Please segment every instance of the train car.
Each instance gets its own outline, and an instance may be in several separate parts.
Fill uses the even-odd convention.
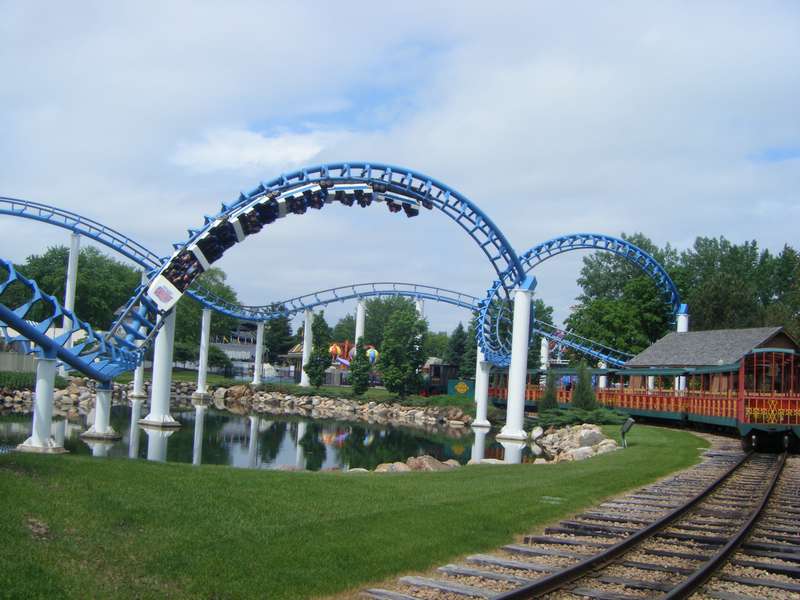
[[[734,431],[744,437],[780,436],[800,438],[800,346],[780,327],[718,330],[669,334],[636,356],[619,369],[592,369],[596,395],[602,405],[629,413],[634,416],[710,425]],[[531,410],[544,391],[542,371],[530,371],[526,391],[526,403]],[[490,399],[503,406],[507,397],[507,373],[493,374],[489,391]],[[574,370],[553,370],[560,375],[559,403],[569,404],[572,393],[568,382],[574,378]]]

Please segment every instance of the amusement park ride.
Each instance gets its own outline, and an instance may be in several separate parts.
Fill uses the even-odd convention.
[[[566,348],[599,361],[601,367],[622,372],[632,356],[532,318],[531,297],[537,283],[531,272],[544,261],[571,250],[598,250],[619,255],[638,267],[655,282],[676,319],[679,333],[688,331],[688,311],[667,271],[650,255],[629,242],[606,235],[583,233],[561,236],[534,246],[519,256],[493,221],[466,197],[434,179],[406,169],[368,163],[337,163],[299,170],[258,186],[226,205],[189,232],[188,239],[173,244],[173,255],[163,258],[115,230],[77,214],[48,205],[0,197],[0,214],[31,219],[70,230],[73,235],[72,254],[77,252],[79,235],[122,254],[143,269],[143,279],[108,332],[101,335],[74,314],[69,293],[65,307],[54,297],[42,292],[36,283],[17,273],[11,263],[0,259],[0,322],[6,338],[24,344],[39,357],[33,434],[22,448],[43,452],[58,450],[49,434],[53,378],[58,362],[98,381],[96,421],[86,436],[113,436],[108,420],[111,380],[123,372],[134,371],[134,398],[144,397],[142,361],[146,348],[154,344],[153,382],[150,412],[142,423],[160,427],[178,426],[168,412],[176,302],[186,293],[204,306],[197,394],[204,395],[211,311],[257,323],[257,347],[263,347],[264,321],[304,313],[303,365],[308,361],[312,344],[310,323],[314,307],[356,299],[356,341],[364,334],[364,299],[376,296],[402,296],[451,304],[478,314],[476,382],[477,426],[489,426],[486,415],[491,367],[509,368],[502,395],[507,403],[507,422],[497,439],[519,444],[528,437],[523,429],[525,404],[539,383],[528,380],[527,357],[531,333],[542,337],[542,365],[550,362],[549,351]],[[230,248],[286,217],[321,209],[334,202],[347,207],[385,205],[390,212],[415,217],[424,211],[440,211],[461,227],[487,257],[496,276],[483,299],[446,289],[409,283],[380,282],[343,286],[260,306],[245,306],[223,301],[194,281]],[[755,413],[742,410],[750,392],[743,381],[729,388],[726,398],[740,405],[723,409],[736,416],[728,424],[741,430],[800,431],[800,394],[791,386],[758,391],[780,400],[780,410]],[[686,372],[677,373],[671,393],[658,392],[667,404],[649,403],[650,412],[690,413],[694,406],[685,386]],[[11,285],[27,289],[27,300],[16,306],[6,306],[4,295]],[[605,390],[604,403],[626,409],[625,400],[615,401],[614,390],[622,397],[631,383]],[[63,319],[64,333],[50,337],[49,329]],[[29,320],[34,308],[47,316],[39,321]],[[257,352],[255,382],[259,383],[261,353]],[[74,291],[74,268],[68,276]],[[611,372],[598,379],[607,382]]]

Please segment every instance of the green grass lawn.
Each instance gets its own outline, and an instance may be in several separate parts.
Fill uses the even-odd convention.
[[[304,598],[341,592],[406,571],[423,570],[468,552],[488,551],[512,540],[514,536],[594,503],[607,496],[647,482],[694,463],[706,442],[686,432],[637,425],[629,436],[630,448],[582,462],[543,466],[470,466],[447,472],[386,474],[302,473],[241,470],[228,467],[152,463],[128,460],[15,454],[0,455],[0,597],[106,598]],[[542,495],[563,499],[560,503],[541,502]]]

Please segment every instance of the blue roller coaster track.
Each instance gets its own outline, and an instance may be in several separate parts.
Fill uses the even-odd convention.
[[[518,257],[500,230],[478,207],[456,191],[427,176],[397,167],[364,163],[339,163],[303,169],[260,185],[228,205],[224,204],[217,215],[205,217],[202,228],[190,230],[187,241],[172,244],[176,251],[171,258],[161,257],[119,232],[84,216],[44,204],[0,196],[0,213],[35,220],[74,231],[125,256],[143,268],[150,280],[176,266],[179,256],[224,226],[236,232],[235,238],[218,249],[212,261],[218,259],[231,245],[260,230],[263,223],[251,230],[242,227],[249,212],[270,202],[276,207],[273,219],[321,208],[335,200],[346,206],[384,203],[391,212],[405,212],[408,217],[417,216],[422,208],[442,211],[466,231],[486,255],[498,276],[483,300],[444,288],[392,282],[381,282],[343,286],[260,306],[245,306],[227,302],[193,282],[185,292],[206,307],[241,320],[262,321],[347,299],[390,295],[412,297],[446,303],[479,313],[478,341],[488,361],[503,367],[509,363],[511,290],[527,281],[535,283],[528,273],[541,262],[566,251],[586,249],[609,251],[632,262],[655,281],[675,313],[682,307],[675,284],[653,257],[625,240],[599,234],[579,233],[548,240]],[[20,276],[9,263],[2,261],[8,276],[2,290],[17,282],[30,291],[29,299],[12,310],[2,305],[2,321],[39,347],[37,352],[51,354],[84,373],[103,382],[135,367],[160,325],[159,308],[147,294],[147,284],[138,288],[122,311],[122,315],[104,338],[96,334],[91,327],[67,311],[52,297],[42,293],[35,283]],[[614,366],[624,364],[629,355],[533,319],[533,332]],[[73,330],[49,341],[45,331],[65,313],[73,321]],[[64,342],[81,330],[86,341],[70,349]],[[26,319],[36,306],[48,316],[38,323]]]

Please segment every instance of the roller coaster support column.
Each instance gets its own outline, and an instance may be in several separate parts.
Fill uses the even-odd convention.
[[[512,345],[508,379],[507,408],[506,424],[497,436],[497,440],[522,441],[528,439],[523,427],[524,418],[527,371],[527,359],[529,342],[532,292],[536,284],[535,278],[529,276],[522,283],[519,288],[514,291],[514,306],[512,330]]]
[[[355,342],[357,344],[364,335],[365,325],[365,310],[366,308],[364,299],[359,299],[357,304],[356,313]]]
[[[677,333],[685,333],[689,331],[689,319],[688,308],[686,304],[681,304],[678,311],[677,318],[677,328],[676,326]],[[680,376],[675,378],[675,389],[679,391],[685,390],[686,386],[686,376]]]
[[[490,427],[490,423],[487,418],[488,404],[488,392],[491,364],[485,360],[485,357],[479,345],[477,351],[477,355],[475,379],[475,387],[474,391],[476,404],[476,419],[471,425],[476,428],[486,428]]]
[[[197,389],[192,395],[193,401],[203,403],[208,397],[207,380],[208,357],[211,320],[211,309],[204,308],[202,311],[200,347],[198,370]]]
[[[300,386],[305,387],[310,387],[310,382],[308,376],[305,371],[305,366],[309,363],[313,339],[312,325],[313,317],[313,313],[311,309],[305,309],[304,332],[302,358],[301,375]]]
[[[265,325],[264,321],[260,321],[257,325],[255,352],[254,374],[253,379],[253,385],[260,385],[262,380],[263,362],[264,327]]]
[[[424,318],[424,300],[421,298],[416,298],[415,303],[416,310],[419,318]]]
[[[192,465],[200,465],[202,461],[202,455],[203,437],[205,413],[207,407],[202,404],[195,405],[195,414],[194,433],[193,444]]]
[[[132,403],[138,401],[140,402],[147,398],[144,382],[144,360],[134,369],[133,386],[133,390],[129,397]],[[147,285],[148,280],[147,274],[143,271],[141,274],[141,281],[142,285]],[[140,330],[145,333],[144,328]]]
[[[604,374],[600,375],[599,374],[597,387],[600,389],[606,389],[608,386],[607,379],[607,375]],[[607,363],[603,361],[599,361],[597,365],[599,369],[607,369]]]
[[[549,344],[549,340],[542,335],[540,343],[540,369],[543,371],[540,377],[540,385],[546,385],[547,373],[550,367],[549,355],[550,349]]]
[[[65,453],[65,449],[57,444],[51,435],[55,375],[58,361],[54,357],[38,358],[36,364],[36,379],[32,433],[30,437],[17,446],[17,450],[26,452],[47,453]]]
[[[70,236],[70,247],[66,278],[64,307],[68,310],[74,313],[75,298],[76,290],[78,262],[80,251],[80,235],[73,231]],[[71,327],[72,322],[69,317],[64,316],[62,325],[65,330]],[[66,366],[62,363],[60,370],[62,376],[65,375],[67,370]],[[70,348],[73,346],[71,336],[66,343],[66,347]]]
[[[95,391],[96,398],[95,405],[95,413],[94,424],[85,432],[80,436],[84,438],[96,440],[107,440],[118,439],[122,436],[116,432],[110,425],[110,412],[111,406],[112,386],[111,382],[98,382]]]
[[[170,412],[171,383],[176,313],[174,309],[166,316],[159,317],[165,321],[156,336],[154,348],[153,377],[151,392],[151,400],[150,413],[139,423],[145,426],[154,427],[180,427],[180,423],[171,417]]]

